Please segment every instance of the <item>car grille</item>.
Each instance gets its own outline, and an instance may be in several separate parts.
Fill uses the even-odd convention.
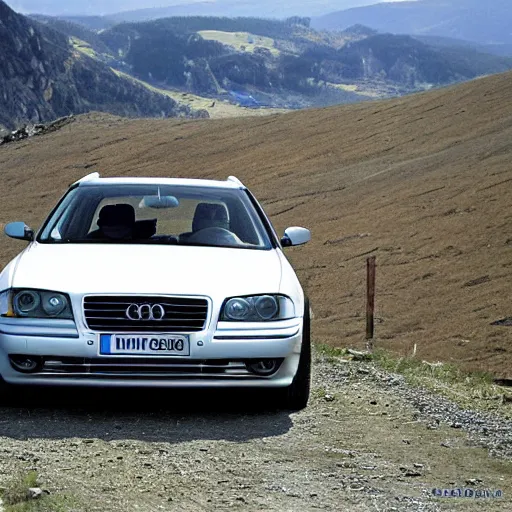
[[[89,296],[84,298],[84,312],[87,325],[91,330],[115,333],[120,332],[152,332],[163,333],[197,332],[205,329],[208,313],[208,303],[206,299],[194,298],[169,297],[113,296]],[[127,317],[127,309],[134,305],[145,306],[143,318],[134,320]],[[162,311],[158,306],[162,306],[164,313],[162,318],[148,320],[147,315],[148,310],[147,305],[151,307],[157,306],[157,314]]]
[[[34,375],[51,377],[80,377],[140,379],[198,378],[237,378],[257,377],[248,371],[244,361],[176,359],[170,360],[162,359],[132,358],[119,360],[119,358],[90,358],[54,357],[46,356],[41,370]]]

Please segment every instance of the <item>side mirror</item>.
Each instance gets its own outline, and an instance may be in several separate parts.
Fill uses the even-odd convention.
[[[24,222],[12,222],[14,223],[7,224],[4,229],[5,234],[11,238],[21,240],[32,241],[34,237],[34,231],[27,226]]]
[[[285,230],[284,236],[281,240],[281,244],[285,247],[296,246],[305,244],[311,240],[311,232],[307,229],[300,227],[290,227]]]

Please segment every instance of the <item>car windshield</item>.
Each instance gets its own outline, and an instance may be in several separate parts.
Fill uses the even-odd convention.
[[[272,247],[268,234],[247,193],[239,189],[178,185],[102,184],[85,184],[70,190],[47,220],[38,238],[39,243],[136,244],[190,245],[255,249],[268,249]]]

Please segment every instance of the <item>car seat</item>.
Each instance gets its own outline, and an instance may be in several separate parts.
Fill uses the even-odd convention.
[[[196,208],[191,231],[196,232],[200,230],[212,227],[220,227],[229,230],[229,218],[227,209],[225,205],[205,203],[199,203]]]
[[[206,228],[217,227],[223,228],[229,230],[230,226],[228,211],[225,205],[221,204],[205,203],[199,203],[196,208],[192,225],[192,231],[180,235],[180,240],[185,240],[195,233]]]

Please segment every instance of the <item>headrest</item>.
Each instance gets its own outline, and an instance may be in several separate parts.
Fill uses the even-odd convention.
[[[118,204],[116,205],[108,205],[103,207],[100,212],[98,221],[97,223],[99,227],[110,226],[117,226],[119,225],[132,227],[135,223],[135,210],[131,205],[125,204]]]
[[[229,218],[227,209],[225,205],[206,203],[201,203],[197,205],[192,226],[192,231],[194,232],[211,227],[221,227],[229,230]]]

